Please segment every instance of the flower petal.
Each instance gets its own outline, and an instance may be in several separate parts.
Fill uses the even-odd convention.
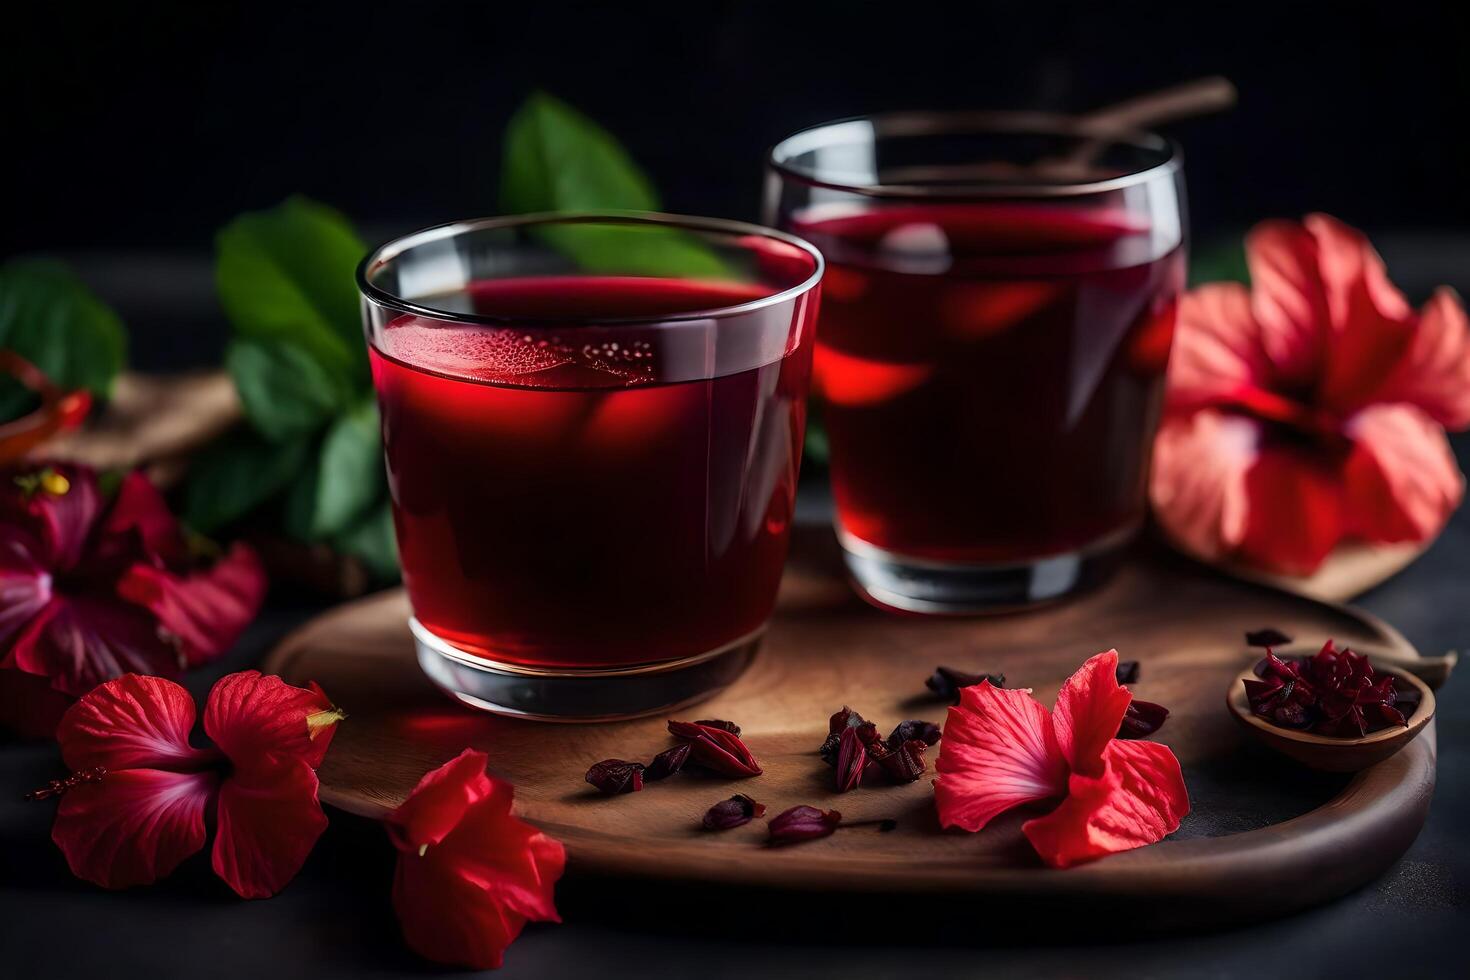
[[[1101,771],[1103,752],[1117,734],[1132,697],[1128,689],[1119,685],[1116,679],[1118,655],[1116,650],[1109,650],[1089,658],[1061,687],[1051,719],[1058,746],[1072,770],[1095,775]]]
[[[468,810],[489,796],[494,786],[484,770],[488,759],[485,753],[466,748],[459,756],[425,775],[405,801],[388,817],[388,823],[401,835],[400,846],[413,851],[425,845],[437,845],[461,822]]]
[[[1372,405],[1349,420],[1347,431],[1356,444],[1344,470],[1350,532],[1364,539],[1377,542],[1426,541],[1438,534],[1460,502],[1465,483],[1441,426],[1419,409],[1407,404]]]
[[[88,467],[58,462],[29,461],[24,466],[7,468],[0,476],[0,516],[32,531],[45,544],[44,565],[56,571],[69,570],[77,564],[91,535],[103,502],[93,470]],[[26,489],[19,482],[48,468],[65,479],[66,491],[57,494],[45,488]]]
[[[407,942],[418,954],[437,962],[486,969],[500,966],[506,949],[529,920],[560,921],[553,900],[554,885],[564,869],[565,855],[562,845],[511,815],[512,792],[510,785],[482,774],[490,790],[462,811],[462,819],[435,845],[401,852],[393,890],[393,901]],[[429,784],[426,792],[435,792],[446,784],[466,784],[467,753],[444,767],[455,771]]]
[[[1167,746],[1151,742],[1114,740],[1103,753],[1104,766],[1100,775],[1071,774],[1067,799],[1051,814],[1025,822],[1023,832],[1044,861],[1054,867],[1064,868],[1109,854],[1153,843],[1176,830],[1189,809],[1188,795],[1177,759]]]
[[[310,718],[328,704],[319,687],[301,688],[286,684],[280,677],[251,670],[226,675],[215,684],[208,697],[204,717],[204,730],[231,761],[237,771],[260,773],[304,762],[313,767],[319,765],[330,737],[319,729],[314,734]]]
[[[34,674],[48,676],[57,689],[78,697],[102,683],[128,673],[177,676],[183,667],[178,651],[161,637],[155,620],[145,610],[106,595],[80,594],[65,597],[55,596],[13,641],[4,663]]]
[[[1346,416],[1367,401],[1406,351],[1414,333],[1413,310],[1389,280],[1381,259],[1362,233],[1324,214],[1313,214],[1304,219],[1304,225],[1316,241],[1331,336],[1317,390],[1317,404]]]
[[[949,709],[936,765],[935,800],[941,825],[977,832],[998,814],[1024,803],[1060,796],[1066,791],[1067,767],[1044,707],[1026,690],[999,689],[986,681],[960,690],[960,704]]]
[[[1244,536],[1248,507],[1245,477],[1256,458],[1263,431],[1259,422],[1240,416],[1205,409],[1189,416],[1165,420],[1156,438],[1150,481],[1150,500],[1162,527],[1170,537],[1196,556],[1215,560],[1234,550]]]
[[[1327,214],[1316,213],[1305,216],[1303,224],[1317,242],[1319,268],[1324,288],[1329,321],[1338,333],[1349,331],[1360,318],[1397,321],[1407,320],[1412,311],[1404,297],[1388,278],[1382,259],[1361,232]]]
[[[133,471],[124,476],[120,483],[98,533],[98,548],[114,552],[123,552],[137,559],[141,554],[170,566],[187,560],[187,548],[180,526],[160,493],[141,471]]]
[[[1251,305],[1261,329],[1260,340],[1274,368],[1272,382],[1291,388],[1308,385],[1315,379],[1329,335],[1327,297],[1320,273],[1316,240],[1300,223],[1273,219],[1256,225],[1246,237],[1245,247],[1252,286]]]
[[[48,678],[20,670],[0,667],[0,726],[26,738],[53,739],[61,719],[75,699],[53,688]]]
[[[177,575],[164,568],[142,563],[132,565],[118,582],[117,591],[120,596],[151,611],[165,630],[179,639],[184,656],[191,667],[208,662],[230,648],[258,611],[268,585],[263,568],[252,549],[242,544],[236,544],[210,568],[191,574]]]
[[[1192,554],[1215,560],[1234,550],[1244,536],[1248,507],[1245,477],[1257,455],[1262,433],[1258,421],[1206,409],[1185,417],[1165,420],[1156,438],[1150,481],[1150,498],[1155,513],[1166,533]]]
[[[80,785],[67,791],[60,801],[52,835],[74,874],[103,887],[115,889],[150,883],[168,875],[182,860],[202,849],[206,838],[205,813],[218,778],[212,771],[170,772],[144,768],[107,771],[101,782]]]
[[[265,770],[237,770],[225,779],[219,791],[217,829],[212,852],[212,865],[216,873],[242,898],[266,898],[279,892],[296,876],[328,822],[318,800],[318,779],[310,764],[302,760]]]
[[[1241,389],[1256,386],[1265,381],[1269,366],[1261,341],[1261,330],[1252,312],[1250,294],[1243,285],[1236,283],[1206,284],[1185,294],[1180,300],[1167,378],[1169,408],[1176,411],[1191,411],[1202,406],[1232,399]]]
[[[189,736],[195,720],[195,701],[181,685],[162,678],[127,673],[88,692],[64,714],[56,734],[65,762],[73,771],[100,766],[111,771],[146,768],[181,772],[197,770],[207,765],[214,754],[189,745]]]
[[[1344,536],[1347,527],[1342,463],[1333,456],[1314,449],[1283,446],[1267,446],[1245,476],[1249,509],[1245,531],[1237,555],[1259,568],[1295,575],[1311,574]]]
[[[9,524],[0,526],[0,646],[8,646],[12,638],[26,626],[50,601],[52,594],[52,577],[40,558],[42,546],[38,540],[22,527]]]
[[[1373,396],[1374,401],[1407,402],[1417,406],[1446,427],[1457,430],[1470,427],[1470,322],[1457,294],[1449,287],[1440,287],[1424,307],[1410,344],[1384,384]]]

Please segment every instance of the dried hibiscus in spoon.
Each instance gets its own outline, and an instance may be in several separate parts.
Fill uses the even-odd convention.
[[[1393,675],[1376,673],[1367,658],[1345,647],[1338,649],[1330,638],[1318,653],[1310,657],[1279,658],[1268,647],[1266,655],[1255,667],[1256,680],[1243,681],[1253,713],[1278,727],[1313,731],[1317,734],[1339,737],[1359,737],[1392,725],[1406,726],[1405,707],[1411,715],[1417,703],[1417,692],[1406,698],[1398,693]]]

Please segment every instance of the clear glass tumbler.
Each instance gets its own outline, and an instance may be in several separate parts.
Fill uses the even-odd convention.
[[[420,664],[437,684],[466,703],[500,713],[565,720],[627,717],[697,700],[730,683],[751,660],[772,610],[788,543],[803,432],[822,260],[817,250],[790,235],[732,222],[658,215],[602,213],[518,216],[447,224],[392,241],[370,254],[359,269],[366,333],[379,407],[396,530]]]
[[[795,134],[771,150],[767,179],[767,221],[812,241],[829,261],[812,383],[829,436],[838,532],[849,570],[865,597],[882,606],[923,613],[971,613],[1055,599],[1102,577],[1145,519],[1147,473],[1185,263],[1185,217],[1179,152],[1159,136],[1098,130],[1076,120],[1030,114],[891,114],[831,123]]]

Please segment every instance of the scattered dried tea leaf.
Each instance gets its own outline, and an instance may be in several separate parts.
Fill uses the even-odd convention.
[[[886,744],[889,749],[894,749],[906,742],[916,740],[922,741],[926,746],[933,746],[940,740],[942,733],[940,726],[934,723],[920,720],[905,720],[898,725],[886,740]]]
[[[645,769],[644,778],[651,781],[661,780],[680,772],[688,760],[691,753],[691,747],[689,743],[683,742],[657,754]]]
[[[836,765],[842,732],[849,728],[854,728],[865,723],[862,716],[845,705],[841,710],[832,715],[829,720],[829,732],[818,752],[827,765]]]
[[[762,771],[756,759],[740,738],[724,728],[671,720],[667,723],[669,732],[677,738],[684,740],[691,746],[690,761],[718,773],[735,778],[742,778],[760,775]]]
[[[1129,704],[1120,726],[1117,737],[1123,739],[1138,739],[1145,738],[1155,733],[1169,716],[1168,709],[1157,703],[1135,699]]]
[[[806,805],[799,805],[790,808],[770,820],[768,824],[769,842],[773,845],[791,844],[830,836],[836,830],[842,819],[840,811],[825,811]]]
[[[703,829],[713,831],[726,830],[743,825],[753,818],[762,816],[766,809],[765,805],[757,802],[747,795],[737,794],[710,807],[702,819]]]
[[[856,728],[844,729],[839,738],[840,745],[835,768],[835,785],[837,792],[842,793],[858,788],[861,784],[868,759],[868,754]]]
[[[585,780],[606,795],[617,795],[639,791],[643,788],[644,766],[640,763],[614,759],[610,759],[594,764],[586,773]]]
[[[904,784],[916,781],[925,771],[924,751],[927,746],[923,740],[913,739],[903,743],[882,757],[878,762],[887,776],[893,783]]]
[[[1141,673],[1139,661],[1119,661],[1115,670],[1115,677],[1118,684],[1125,685],[1137,683]]]
[[[1005,679],[1004,674],[980,673],[969,673],[940,665],[925,682],[926,686],[935,696],[955,704],[959,704],[959,693],[961,689],[987,681],[994,687],[1004,687]]]

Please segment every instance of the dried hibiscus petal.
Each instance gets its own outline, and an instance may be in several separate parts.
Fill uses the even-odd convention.
[[[1139,660],[1119,661],[1115,671],[1115,679],[1118,684],[1125,685],[1137,683],[1141,672]]]
[[[1157,703],[1134,699],[1129,704],[1116,737],[1124,739],[1136,739],[1145,738],[1157,732],[1169,715],[1168,709]]]
[[[1268,628],[1245,632],[1245,639],[1248,646],[1266,648],[1285,645],[1292,642],[1292,638],[1278,629]]]
[[[693,722],[693,724],[705,727],[722,729],[739,738],[742,733],[740,726],[730,721],[717,719],[706,719]]]
[[[840,736],[840,745],[835,768],[835,783],[837,792],[842,793],[858,788],[863,780],[864,769],[868,762],[868,754],[865,746],[855,728],[844,729]]]
[[[888,753],[879,762],[888,778],[897,784],[910,783],[916,781],[925,771],[924,751],[927,746],[922,740],[914,739],[903,743]]]
[[[644,778],[651,781],[661,780],[680,772],[688,760],[691,752],[691,747],[688,742],[684,742],[663,751],[656,755],[644,771]]]
[[[1366,657],[1328,641],[1315,656],[1302,658],[1280,658],[1269,652],[1253,669],[1257,679],[1243,681],[1252,712],[1277,726],[1309,730],[1320,734],[1339,737],[1357,737],[1388,726],[1406,724],[1405,714],[1399,709],[1400,698],[1393,675],[1376,673]]]
[[[942,733],[940,726],[931,722],[919,720],[907,720],[900,723],[888,737],[885,743],[889,749],[895,749],[899,746],[909,741],[916,740],[922,741],[926,746],[933,746],[940,740]]]
[[[825,811],[806,805],[797,805],[785,811],[768,821],[769,842],[773,845],[797,843],[829,836],[836,830],[842,819],[840,811]]]
[[[745,794],[737,794],[710,807],[703,817],[702,824],[703,828],[711,831],[732,829],[748,822],[753,818],[762,816],[767,808]]]
[[[641,763],[615,759],[609,759],[598,763],[589,768],[584,779],[605,795],[616,795],[640,791],[643,787],[644,767]]]
[[[672,720],[668,722],[668,731],[677,738],[685,740],[691,747],[690,761],[723,775],[739,778],[760,775],[762,771],[756,759],[740,738],[726,729]]]
[[[940,665],[925,682],[926,686],[936,696],[955,704],[959,704],[959,691],[964,688],[977,685],[983,681],[989,681],[992,686],[998,688],[1004,687],[1005,679],[1004,674],[980,673],[969,673]]]
[[[845,730],[863,725],[865,721],[862,716],[845,705],[840,711],[833,714],[829,720],[829,734],[819,749],[819,753],[824,762],[829,765],[836,765],[841,736]]]

